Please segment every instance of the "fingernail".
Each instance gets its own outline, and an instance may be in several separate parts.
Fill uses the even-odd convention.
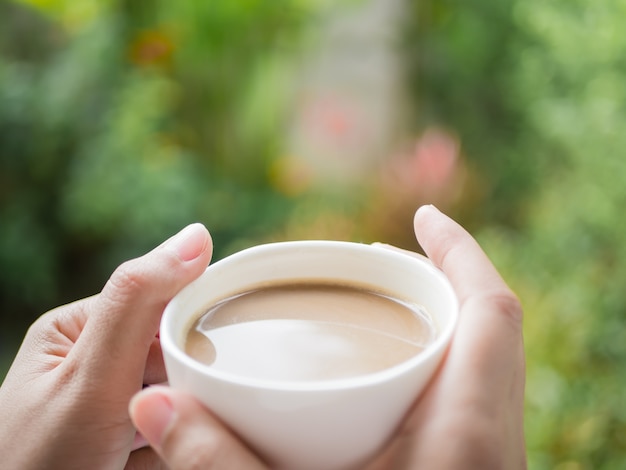
[[[433,210],[437,212],[441,212],[437,209],[437,207],[432,204],[427,204],[418,208],[418,211],[425,210]]]
[[[144,392],[141,392],[132,399],[129,407],[131,416],[136,427],[141,434],[151,445],[156,447],[160,446],[167,428],[174,418],[174,410],[171,401],[165,396],[157,391],[148,389]]]
[[[195,223],[186,227],[165,243],[166,246],[175,250],[182,261],[190,261],[201,255],[206,249],[209,243],[210,237],[205,227],[199,223]]]

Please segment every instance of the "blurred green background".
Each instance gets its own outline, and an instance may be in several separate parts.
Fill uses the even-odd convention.
[[[626,308],[626,157],[626,42],[624,1],[536,0],[406,0],[345,0],[341,2],[306,0],[179,0],[0,0],[0,374],[3,378],[29,324],[50,308],[97,292],[118,263],[145,252],[193,220],[205,223],[213,235],[217,259],[247,246],[271,240],[325,238],[386,242],[418,250],[412,234],[411,215],[418,205],[432,202],[464,224],[479,240],[523,302],[528,366],[526,423],[529,469],[626,469],[626,341],[624,335]]]

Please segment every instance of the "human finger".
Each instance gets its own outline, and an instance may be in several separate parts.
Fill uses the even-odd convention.
[[[211,237],[205,227],[200,224],[192,224],[146,255],[122,264],[112,275],[100,294],[91,298],[85,308],[89,310],[85,326],[70,354],[84,365],[83,369],[92,375],[91,381],[108,382],[115,377],[142,377],[147,358],[155,337],[164,307],[177,292],[203,272],[210,260],[212,249]]]
[[[521,326],[521,318],[522,312],[517,298],[505,282],[475,239],[464,229],[451,219],[432,206],[421,206],[415,214],[414,223],[415,231],[418,241],[430,259],[441,268],[450,280],[462,304],[470,299],[480,297],[487,297],[502,305],[512,320]]]
[[[486,401],[515,394],[518,399],[523,396],[524,371],[521,304],[473,237],[458,224],[431,206],[424,206],[417,211],[414,219],[416,235],[425,252],[436,265],[440,266],[451,282],[460,300],[461,308],[458,327],[449,353],[447,370],[451,370],[454,377],[465,376],[464,384],[469,394],[475,388],[473,395],[482,396]],[[487,383],[489,387],[489,393],[483,393]]]
[[[129,407],[129,412],[135,426],[172,470],[183,470],[200,468],[207,469],[236,469],[259,470],[267,468],[260,460],[217,419],[192,396],[165,387],[155,386],[144,390],[133,397]]]

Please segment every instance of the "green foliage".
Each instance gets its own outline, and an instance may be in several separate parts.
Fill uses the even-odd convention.
[[[412,2],[405,48],[412,92],[417,100],[418,119],[422,126],[437,124],[447,127],[459,135],[488,200],[479,211],[472,213],[468,220],[462,213],[457,216],[470,227],[493,223],[517,226],[523,222],[520,212],[528,193],[534,190],[546,166],[552,163],[546,159],[546,146],[538,140],[543,137],[528,126],[525,110],[520,106],[515,71],[520,51],[528,42],[527,34],[516,23],[512,12],[517,0],[465,2],[458,0]]]
[[[255,1],[177,2],[143,1],[78,4],[74,2],[31,2],[38,8],[4,1],[0,3],[0,221],[0,291],[3,331],[17,333],[47,308],[96,292],[114,267],[123,260],[142,253],[196,219],[210,225],[219,257],[257,235],[267,233],[285,217],[293,203],[272,188],[265,168],[279,151],[276,129],[280,126],[285,108],[285,89],[269,86],[268,74],[287,73],[287,58],[297,50],[299,27],[312,7],[297,1],[259,2]]]
[[[529,333],[538,337],[529,352],[531,360],[546,362],[545,366],[561,384],[560,395],[563,401],[556,406],[551,417],[544,412],[534,413],[537,428],[559,425],[548,445],[531,439],[530,443],[537,448],[535,456],[550,468],[558,461],[580,462],[581,468],[620,468],[626,465],[623,434],[626,429],[626,413],[620,383],[626,352],[621,336],[626,306],[626,292],[623,287],[626,276],[626,222],[623,217],[626,192],[623,179],[626,169],[623,153],[626,148],[626,98],[623,85],[626,67],[621,55],[626,39],[616,21],[624,12],[623,1],[581,6],[577,9],[552,6],[545,17],[539,18],[528,3],[518,9],[518,19],[543,47],[529,48],[520,64],[520,80],[527,83],[529,115],[532,125],[561,148],[565,169],[553,178],[548,178],[541,199],[535,203],[529,226],[529,250],[537,251],[539,244],[545,247],[536,267],[549,273],[551,283],[535,286],[534,296],[555,306],[551,318],[529,320]],[[540,389],[529,394],[529,410],[542,412]],[[549,330],[567,332],[558,337],[559,347],[568,353],[554,354],[555,343],[544,335]],[[532,72],[537,66],[543,67],[544,76]]]
[[[623,373],[626,356],[623,334],[626,308],[626,222],[622,214],[626,203],[626,160],[623,155],[626,144],[626,62],[622,59],[626,40],[621,23],[626,5],[623,1],[591,2],[549,1],[460,2],[449,0],[442,2],[422,2],[419,54],[415,57],[416,97],[427,111],[425,120],[435,119],[459,131],[470,162],[492,185],[481,205],[487,223],[476,228],[484,245],[525,305],[528,366],[526,428],[530,469],[616,469],[626,467],[626,408]]]

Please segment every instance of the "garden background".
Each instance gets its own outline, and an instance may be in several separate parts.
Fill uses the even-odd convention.
[[[626,288],[626,59],[626,1],[536,0],[345,0],[341,2],[306,0],[79,0],[0,0],[0,373],[3,377],[30,322],[51,307],[98,292],[115,265],[145,252],[190,222],[203,221],[213,234],[217,259],[244,247],[271,240],[322,238],[387,242],[418,251],[412,234],[411,215],[418,205],[432,202],[464,224],[478,239],[524,304],[527,357],[526,426],[529,469],[626,469]]]

